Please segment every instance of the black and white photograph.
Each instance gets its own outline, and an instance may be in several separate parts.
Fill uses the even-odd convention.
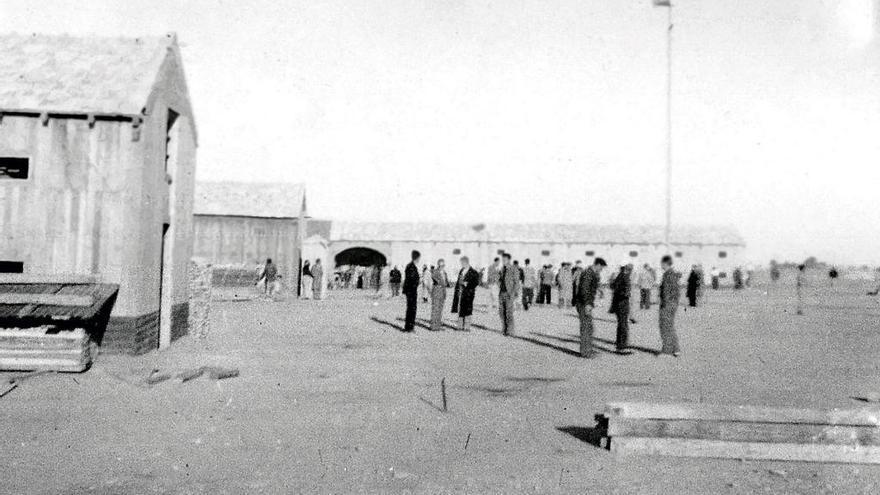
[[[880,0],[0,0],[0,495],[501,494],[880,494]]]

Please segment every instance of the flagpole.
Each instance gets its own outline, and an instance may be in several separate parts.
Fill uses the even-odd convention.
[[[672,31],[673,27],[672,8],[672,3],[668,1],[665,5],[667,8],[667,99],[667,109],[666,164],[666,219],[664,237],[667,254],[671,254],[671,232],[672,210]]]

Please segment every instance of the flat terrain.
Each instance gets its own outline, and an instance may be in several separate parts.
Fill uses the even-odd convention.
[[[595,361],[576,358],[577,321],[573,311],[541,306],[517,315],[517,338],[502,337],[494,313],[477,313],[473,333],[417,331],[414,335],[400,333],[403,300],[373,300],[365,293],[332,293],[328,301],[252,301],[215,303],[209,337],[202,342],[188,336],[168,350],[140,357],[104,356],[85,374],[44,375],[29,379],[0,399],[0,492],[9,494],[50,493],[140,494],[355,493],[880,493],[880,466],[844,465],[648,457],[619,458],[593,444],[594,417],[609,400],[637,400],[818,407],[869,406],[850,397],[880,390],[880,299],[865,296],[866,286],[852,283],[812,289],[806,316],[795,316],[791,286],[710,292],[702,308],[679,312],[679,333],[685,355],[679,359],[657,359],[650,351],[659,347],[656,309],[638,313],[632,340],[643,349],[628,357],[604,352]],[[142,383],[153,368],[174,373],[207,363],[238,367],[242,376],[217,382],[205,378],[147,386]],[[600,346],[610,351],[615,329],[611,316],[601,310],[597,329]],[[446,378],[449,412],[441,412],[440,379]],[[421,305],[419,318],[428,318],[429,306]]]

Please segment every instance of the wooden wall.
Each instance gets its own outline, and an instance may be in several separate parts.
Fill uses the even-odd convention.
[[[218,265],[242,265],[255,266],[258,262],[263,263],[266,258],[272,258],[283,277],[283,285],[288,288],[296,288],[299,278],[298,270],[301,253],[301,241],[299,237],[298,219],[283,219],[227,216],[195,215],[194,222],[193,256],[199,260]]]
[[[139,130],[127,121],[96,120],[91,128],[85,118],[50,118],[45,126],[38,116],[4,115],[0,123],[0,155],[30,157],[30,172],[27,180],[0,180],[0,260],[24,261],[25,276],[60,279],[93,280],[120,284],[120,292],[112,316],[139,316],[158,311],[162,237],[162,222],[171,217],[175,237],[169,244],[173,250],[173,301],[178,304],[188,301],[188,264],[191,256],[192,210],[196,144],[185,99],[173,85],[158,88]],[[175,139],[177,160],[172,175],[173,190],[165,180],[165,146],[167,109],[170,105],[181,113]],[[178,67],[170,66],[162,70],[175,71]]]

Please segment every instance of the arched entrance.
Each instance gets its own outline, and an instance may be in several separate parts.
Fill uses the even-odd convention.
[[[385,255],[373,249],[362,247],[352,247],[339,252],[334,259],[336,267],[347,266],[361,266],[365,267],[384,266],[388,263]]]

